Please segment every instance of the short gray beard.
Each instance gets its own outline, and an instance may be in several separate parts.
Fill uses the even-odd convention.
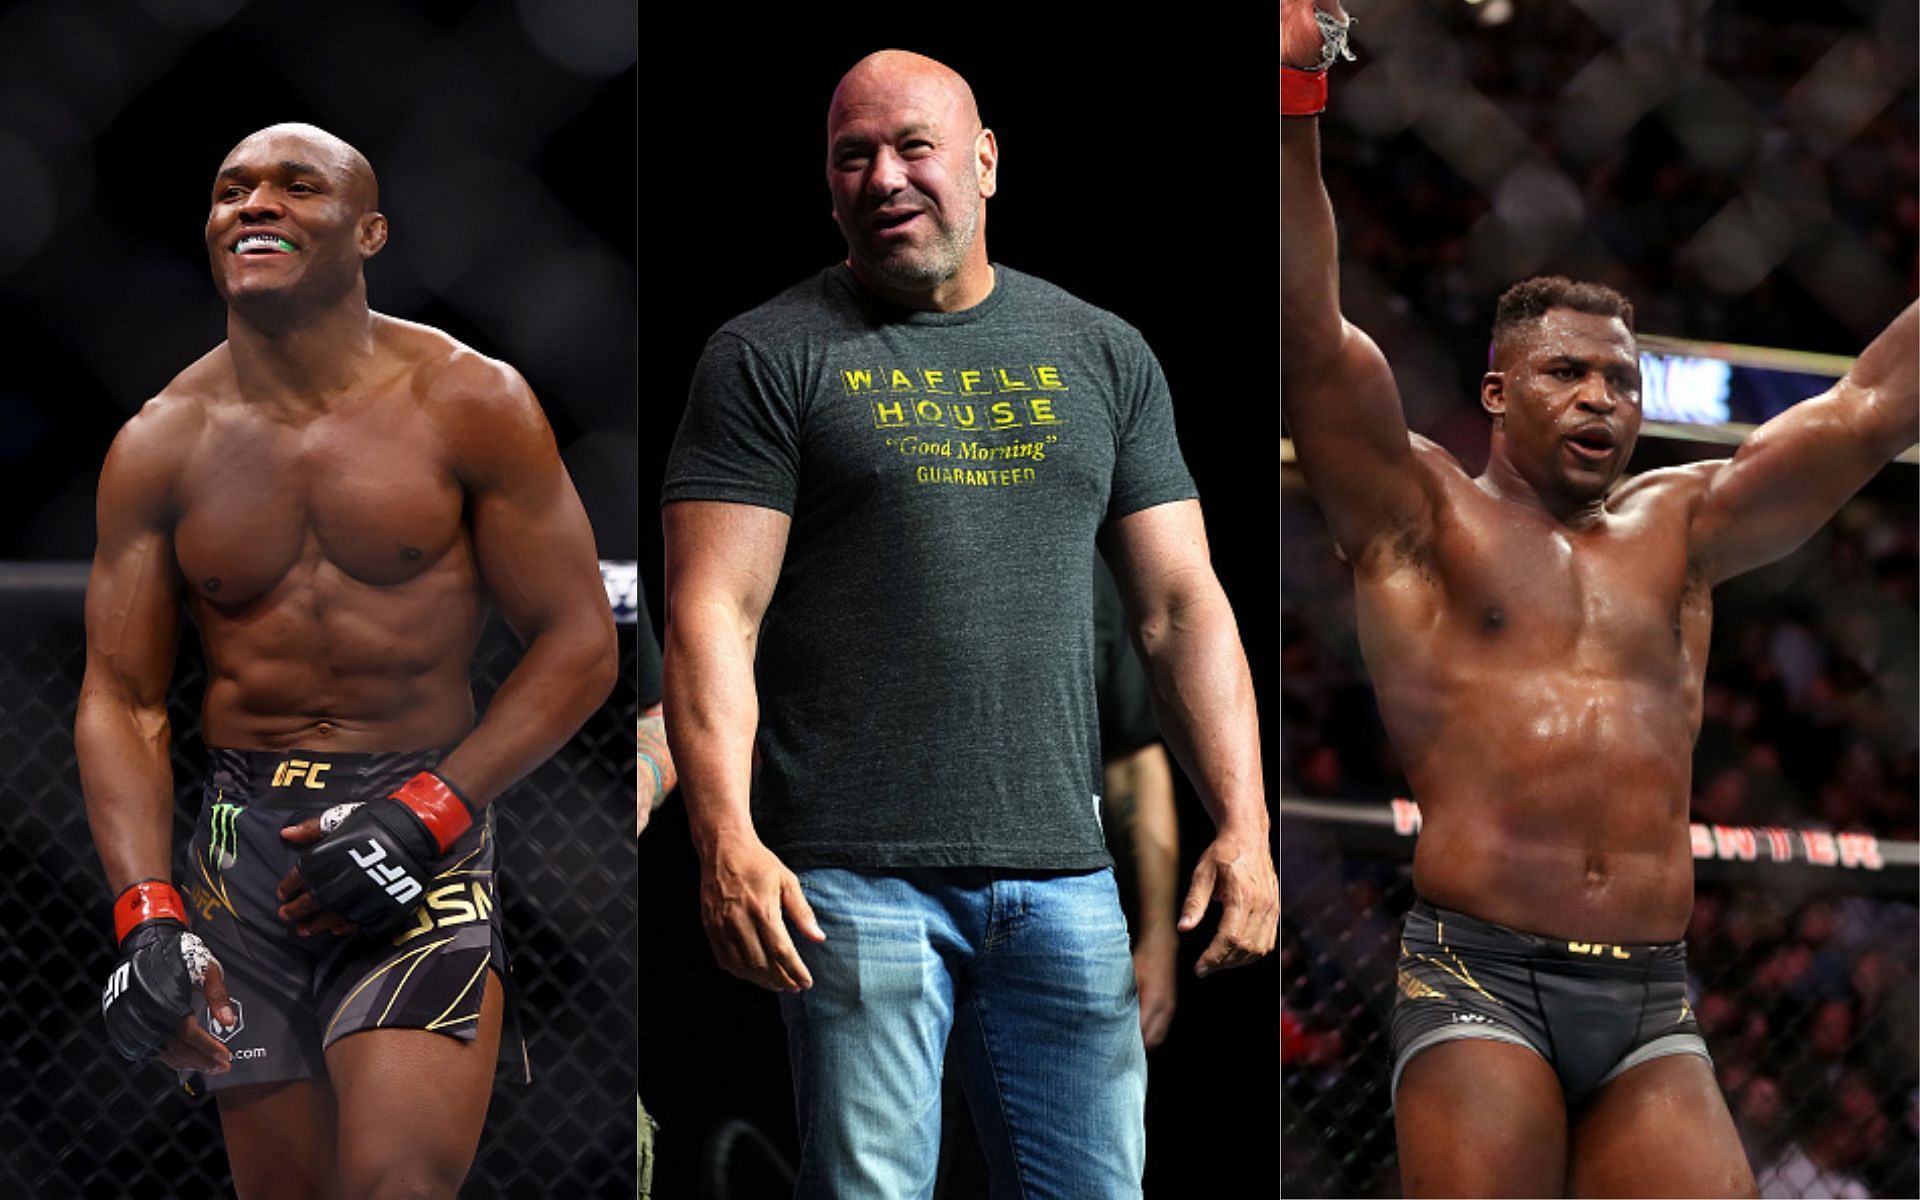
[[[959,227],[941,234],[926,256],[904,261],[898,258],[863,261],[862,265],[883,285],[905,292],[928,292],[954,277],[962,267],[977,233],[981,206],[976,198]]]

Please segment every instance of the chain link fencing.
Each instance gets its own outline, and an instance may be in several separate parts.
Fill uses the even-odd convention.
[[[1914,1196],[1917,1189],[1916,1086],[1920,1084],[1920,1036],[1916,1036],[1916,846],[1861,837],[1844,845],[1813,832],[1696,827],[1697,897],[1688,933],[1689,993],[1762,1196]],[[1306,804],[1282,801],[1282,1195],[1389,1197],[1401,1195],[1390,1094],[1389,1023],[1402,918],[1413,902],[1409,806]]]
[[[85,819],[71,732],[85,657],[80,605],[86,566],[64,564],[7,564],[0,579],[0,716],[0,964],[0,1070],[11,1096],[0,1110],[0,1194],[12,1197],[203,1197],[233,1194],[215,1104],[185,1096],[162,1065],[127,1066],[108,1045],[98,1010],[99,987],[114,963],[109,896]],[[502,1067],[464,1197],[632,1197],[634,1188],[637,943],[636,859],[632,830],[634,794],[635,636],[630,595],[622,607],[613,572],[608,584],[618,612],[621,671],[612,696],[563,749],[499,799],[500,894],[512,967],[510,982],[534,1075],[530,1086]],[[196,632],[186,628],[171,691],[177,871],[199,808],[198,714],[206,680]],[[520,643],[496,616],[483,634],[472,673],[482,709],[520,657]]]

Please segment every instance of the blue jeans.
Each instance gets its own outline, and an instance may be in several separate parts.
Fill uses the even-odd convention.
[[[998,1197],[1140,1197],[1144,1162],[1145,1067],[1128,934],[1111,871],[1067,875],[976,869],[919,869],[884,872],[820,868],[798,871],[804,893],[828,939],[821,944],[793,935],[814,981],[810,990],[780,999],[788,1031],[801,1143],[797,1196],[884,1200],[930,1196],[939,1160],[941,1065],[950,1033],[962,1068],[962,1080]]]

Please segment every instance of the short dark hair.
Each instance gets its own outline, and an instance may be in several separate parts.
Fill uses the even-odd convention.
[[[1497,355],[1497,348],[1508,335],[1518,327],[1541,318],[1551,309],[1562,308],[1622,320],[1630,333],[1634,330],[1633,306],[1624,295],[1602,284],[1575,281],[1563,276],[1541,276],[1525,280],[1510,287],[1499,300],[1493,325],[1489,357],[1490,363]]]

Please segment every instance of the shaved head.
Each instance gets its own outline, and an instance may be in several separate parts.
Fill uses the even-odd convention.
[[[940,110],[956,118],[956,130],[969,137],[979,133],[982,125],[974,95],[966,80],[952,69],[932,58],[908,51],[888,49],[866,55],[845,74],[835,90],[829,111],[829,137],[848,106],[871,104],[877,96],[893,99],[908,95],[930,109]]]
[[[370,162],[357,148],[328,131],[307,123],[287,122],[267,126],[243,138],[228,154],[222,165],[223,169],[245,151],[262,148],[269,142],[278,143],[283,150],[296,145],[304,147],[316,166],[328,171],[344,182],[359,211],[368,212],[378,209],[378,183]]]

